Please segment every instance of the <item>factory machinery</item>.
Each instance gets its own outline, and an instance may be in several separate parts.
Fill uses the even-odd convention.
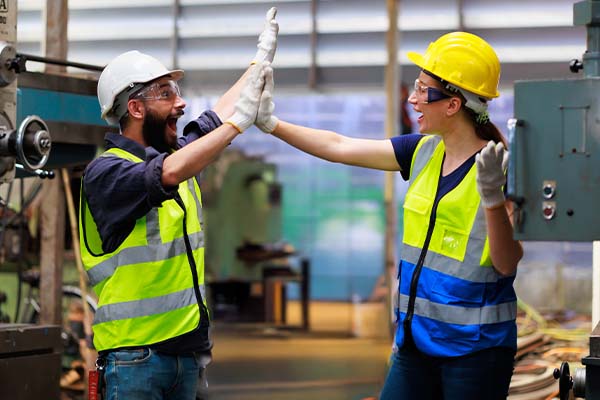
[[[572,60],[569,66],[572,72],[578,74],[583,70],[583,75],[572,79],[528,81],[517,81],[514,87],[514,117],[508,124],[511,149],[508,176],[508,193],[515,206],[514,220],[515,238],[521,240],[560,241],[589,241],[600,240],[600,214],[597,209],[600,196],[600,1],[586,0],[574,4],[574,25],[587,26],[587,48],[582,60]],[[577,370],[571,378],[568,363],[563,363],[560,369],[555,371],[555,378],[559,379],[560,400],[568,400],[571,390],[576,397],[594,400],[600,399],[600,323],[590,335],[590,354],[581,361],[586,368]]]
[[[110,129],[100,117],[100,111],[96,96],[96,81],[69,76],[27,72],[27,61],[34,61],[72,66],[89,69],[93,66],[20,54],[15,47],[17,28],[17,0],[0,1],[0,183],[10,186],[15,178],[34,176],[42,178],[53,178],[52,169],[88,163],[95,156],[98,146],[102,146],[104,133]],[[0,398],[24,400],[45,398],[60,399],[60,380],[63,345],[60,326],[0,323]],[[2,211],[8,212],[7,199],[0,199]],[[0,271],[9,272],[6,265],[0,265]],[[0,292],[0,302],[5,300],[5,294]]]
[[[201,180],[204,221],[206,228],[206,251],[205,255],[206,279],[214,318],[219,319],[253,322],[272,322],[278,324],[286,324],[286,285],[291,282],[299,284],[302,309],[302,327],[308,330],[309,263],[307,259],[291,260],[298,255],[290,245],[282,241],[282,209],[281,204],[282,188],[277,179],[277,165],[265,162],[261,157],[250,157],[238,150],[226,149],[215,162],[207,167]],[[292,266],[298,260],[300,267]]]
[[[571,79],[530,81],[517,81],[514,88],[514,117],[509,123],[510,159],[508,175],[508,193],[515,206],[515,238],[520,240],[565,241],[600,241],[600,215],[596,209],[600,193],[600,0],[585,0],[574,4],[574,24],[587,26],[587,49],[581,61],[573,60],[568,67],[578,75]],[[16,39],[17,0],[0,2],[0,183],[9,183],[16,177],[30,175],[51,177],[50,169],[88,162],[93,158],[108,128],[101,119],[95,94],[96,82],[92,80],[27,72],[25,67],[28,56],[18,53],[15,47]],[[224,241],[217,237],[207,239],[231,247],[207,249],[207,266],[215,282],[252,281],[263,278],[269,259],[291,255],[291,250],[281,247],[256,246],[277,242],[280,236],[280,189],[274,178],[274,166],[239,158],[205,181],[218,182],[213,191],[207,189],[205,195],[207,225],[230,227],[229,238],[234,237],[235,241]],[[61,346],[60,327],[0,324],[0,397],[15,399],[59,398],[58,380]],[[570,375],[568,364],[564,362],[555,375],[559,382],[561,399],[567,399],[571,391],[577,397],[600,400],[600,323],[590,335],[590,354],[581,361],[585,367]],[[267,224],[257,231],[247,232],[239,222],[247,219],[246,227],[257,226],[254,216],[246,207],[256,208],[266,216]],[[227,205],[227,200],[246,199],[244,204]],[[213,234],[224,235],[225,230],[216,229]],[[223,212],[240,209],[239,215]],[[31,377],[40,379],[32,385]]]
[[[300,260],[300,272],[295,272],[286,261],[295,251],[281,242],[281,185],[276,181],[276,166],[231,150],[227,152],[206,171],[202,180],[204,219],[207,227],[207,280],[215,317],[285,323],[285,286],[287,282],[299,282],[303,302],[302,327],[308,329],[308,294],[309,268],[307,260]],[[0,184],[10,186],[15,179],[30,176],[53,178],[53,169],[84,165],[93,159],[104,143],[104,134],[117,129],[107,125],[100,117],[100,109],[96,96],[97,79],[86,79],[67,74],[56,75],[26,71],[28,60],[99,71],[103,68],[83,64],[23,54],[16,50],[17,0],[0,1]],[[59,326],[0,323],[0,399],[60,399],[61,359],[64,343]],[[7,239],[9,231],[0,224],[0,238]],[[0,272],[11,272],[6,264],[0,263]],[[0,209],[8,210],[5,199],[0,199]],[[7,297],[0,290],[0,304]]]

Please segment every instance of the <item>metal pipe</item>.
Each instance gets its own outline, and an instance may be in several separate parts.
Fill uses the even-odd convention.
[[[81,69],[97,71],[103,71],[104,67],[100,66],[64,60],[47,57],[44,57],[27,54],[21,53],[17,53],[16,57],[23,59],[26,61],[32,61],[39,62],[56,65],[67,66],[73,67]]]

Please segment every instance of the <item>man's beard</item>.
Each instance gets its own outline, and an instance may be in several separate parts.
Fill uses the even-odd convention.
[[[161,153],[169,152],[173,149],[167,142],[165,133],[167,124],[167,118],[162,118],[154,114],[149,109],[144,118],[142,129],[144,139],[147,145],[152,147]]]

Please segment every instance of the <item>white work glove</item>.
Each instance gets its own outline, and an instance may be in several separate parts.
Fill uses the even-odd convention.
[[[505,148],[502,142],[496,143],[489,141],[487,145],[477,155],[475,160],[477,171],[477,187],[484,207],[489,208],[495,208],[504,204],[505,198],[503,190],[503,186],[506,182],[506,178],[504,172],[507,166],[509,153]]]
[[[275,18],[277,11],[277,7],[272,7],[267,11],[265,25],[263,32],[259,35],[257,47],[258,49],[253,61],[252,64],[267,61],[272,63],[274,58],[277,46],[277,38],[279,26]]]
[[[279,122],[278,118],[272,115],[275,106],[273,100],[274,83],[273,74],[273,69],[267,64],[265,67],[265,83],[263,91],[260,98],[258,113],[255,124],[261,130],[266,133],[271,133],[275,128]]]
[[[257,116],[260,98],[264,82],[264,66],[262,62],[251,66],[243,88],[237,101],[234,107],[235,111],[233,115],[224,122],[230,124],[241,133],[254,123]]]

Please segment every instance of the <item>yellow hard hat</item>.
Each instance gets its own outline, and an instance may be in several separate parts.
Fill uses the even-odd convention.
[[[498,86],[500,75],[500,62],[493,48],[484,40],[476,35],[465,32],[451,32],[440,37],[429,45],[424,55],[413,52],[408,52],[408,58],[419,67],[460,88],[487,98],[499,97]]]

